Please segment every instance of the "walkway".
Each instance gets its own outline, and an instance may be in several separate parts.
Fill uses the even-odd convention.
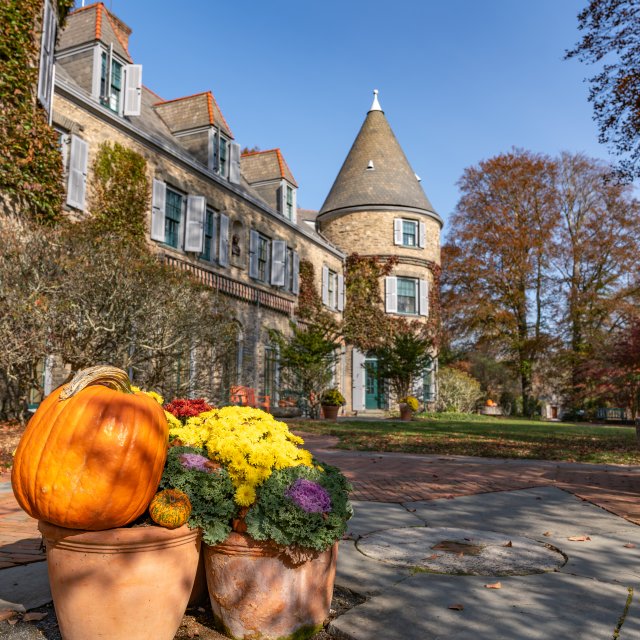
[[[341,469],[354,485],[353,500],[392,503],[414,502],[544,486],[553,486],[567,491],[631,522],[640,525],[640,467],[592,465],[556,462],[406,454],[359,452],[333,449],[339,439],[333,437],[301,434],[305,439],[305,445],[320,459]],[[0,569],[44,560],[37,524],[18,507],[11,490],[9,474],[1,474],[0,479]]]

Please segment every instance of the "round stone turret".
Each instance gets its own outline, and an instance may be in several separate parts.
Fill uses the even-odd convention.
[[[406,267],[404,271],[408,277],[418,277],[429,264],[440,264],[440,232],[442,221],[427,197],[389,125],[379,103],[376,90],[372,106],[317,217],[320,231],[334,244],[346,253],[356,250],[360,255],[397,256]]]

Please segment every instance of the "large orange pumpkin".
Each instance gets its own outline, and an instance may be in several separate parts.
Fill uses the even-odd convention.
[[[67,528],[101,530],[122,526],[134,520],[146,510],[158,487],[166,458],[168,439],[168,425],[162,407],[152,398],[141,392],[132,393],[127,373],[113,367],[96,366],[79,372],[71,382],[53,391],[42,403],[30,421],[15,453],[12,475],[13,491],[20,506],[31,516]]]

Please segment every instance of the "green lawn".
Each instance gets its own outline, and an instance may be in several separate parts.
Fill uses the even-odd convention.
[[[410,423],[396,420],[356,421],[295,420],[289,425],[295,430],[338,436],[340,440],[339,447],[345,449],[476,456],[506,458],[522,458],[617,464],[640,464],[640,450],[637,446],[635,428],[623,426],[597,426],[567,423],[555,423],[513,418],[494,418],[471,415],[441,414],[415,417]]]

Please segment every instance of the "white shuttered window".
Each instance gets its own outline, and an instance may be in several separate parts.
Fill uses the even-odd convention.
[[[54,66],[54,51],[56,38],[57,22],[57,16],[50,0],[45,0],[44,4],[40,58],[39,74],[37,94],[38,99],[47,113],[50,113],[53,90]]]
[[[142,70],[142,65],[134,64],[124,66],[125,83],[124,102],[123,112],[125,116],[139,116],[141,111]]]
[[[88,161],[88,144],[80,138],[72,134],[69,159],[69,168],[67,198],[67,204],[80,210],[85,210],[86,185]]]
[[[193,195],[189,195],[187,199],[186,224],[185,246],[184,251],[202,253],[204,246],[204,230],[206,206],[206,201],[203,196]]]
[[[226,267],[229,265],[229,217],[221,212],[220,217],[219,253],[219,257],[218,261],[221,266]]]

